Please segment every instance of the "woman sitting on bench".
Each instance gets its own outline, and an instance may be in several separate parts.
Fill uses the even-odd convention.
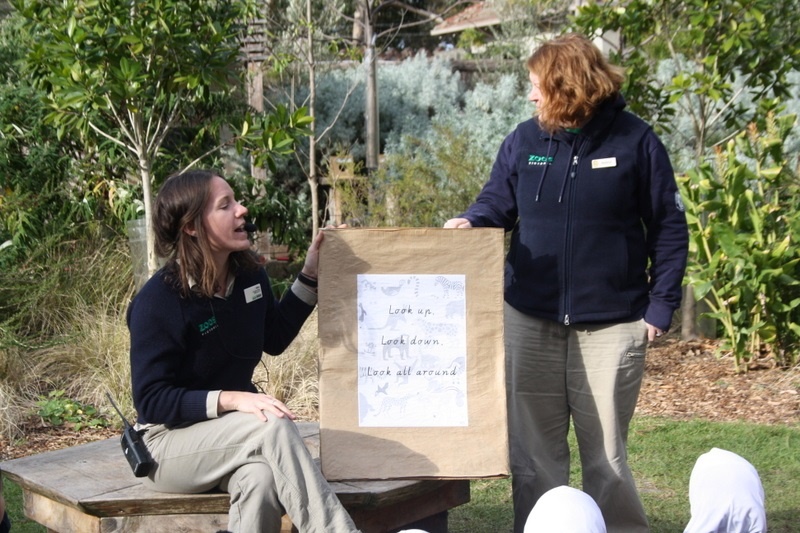
[[[168,261],[142,288],[130,305],[127,318],[130,332],[133,397],[138,416],[137,428],[146,428],[144,439],[155,463],[144,483],[157,491],[184,493],[199,493],[218,488],[230,494],[229,530],[233,532],[278,532],[284,511],[300,532],[339,533],[356,531],[356,527],[310,456],[294,423],[295,416],[281,400],[257,390],[251,379],[263,353],[281,354],[294,339],[316,304],[316,282],[321,232],[311,244],[301,274],[280,302],[275,299],[262,261],[250,248],[245,217],[249,211],[236,200],[231,186],[218,174],[210,171],[190,171],[167,178],[156,197],[153,218],[156,252]]]

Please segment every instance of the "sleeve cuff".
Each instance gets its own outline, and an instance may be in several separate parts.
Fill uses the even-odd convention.
[[[318,298],[317,293],[298,280],[295,280],[291,287],[292,292],[302,301],[307,304],[311,306],[315,306],[317,302]]]
[[[672,322],[673,308],[657,302],[651,301],[645,313],[644,319],[646,323],[656,327],[665,332],[669,330]]]
[[[209,391],[206,402],[206,415],[208,419],[213,419],[219,417],[218,411],[218,407],[219,397],[222,391],[220,389],[215,391]]]

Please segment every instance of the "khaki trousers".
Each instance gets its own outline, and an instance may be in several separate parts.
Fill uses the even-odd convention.
[[[515,533],[522,533],[527,517],[537,500],[549,489],[569,484],[570,454],[567,438],[571,418],[575,429],[582,469],[583,490],[594,498],[601,510],[609,532],[647,532],[649,527],[627,460],[626,446],[629,424],[635,409],[643,375],[647,333],[644,321],[616,324],[566,326],[526,315],[505,304],[506,374]]]
[[[157,465],[144,482],[152,489],[164,492],[199,493],[218,488],[230,494],[229,530],[234,533],[279,532],[284,510],[301,533],[351,533],[358,530],[308,452],[294,422],[268,414],[269,420],[264,423],[250,413],[230,412],[220,417],[183,427],[168,429],[162,425],[151,427],[143,437]]]

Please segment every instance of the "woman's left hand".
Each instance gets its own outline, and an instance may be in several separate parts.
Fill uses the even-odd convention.
[[[293,420],[297,417],[285,404],[273,396],[265,394],[239,391],[222,391],[219,396],[218,403],[218,412],[236,411],[252,413],[264,422],[268,420],[267,412],[279,417],[287,417]]]
[[[648,341],[653,342],[655,338],[660,337],[666,332],[650,324],[646,323],[648,335]]]
[[[304,275],[314,280],[318,279],[319,250],[323,239],[324,230],[318,232],[308,250],[302,271]],[[346,223],[335,227],[331,225],[325,227],[324,229],[338,228],[339,229],[347,227]]]

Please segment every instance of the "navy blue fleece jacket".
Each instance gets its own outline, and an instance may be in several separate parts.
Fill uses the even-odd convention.
[[[648,323],[666,331],[679,304],[688,248],[688,232],[682,204],[667,151],[649,125],[624,109],[625,103],[621,97],[602,103],[592,120],[577,133],[561,131],[552,136],[541,129],[536,118],[523,122],[502,143],[490,177],[475,202],[463,215],[474,226],[502,227],[513,233],[505,271],[505,300],[517,311],[566,324],[632,321],[643,317]]]
[[[274,356],[283,352],[295,337],[314,307],[304,302],[289,289],[281,301],[274,299],[267,273],[263,269],[237,274],[230,297],[225,298],[207,298],[194,294],[183,298],[176,283],[168,281],[162,268],[151,278],[131,302],[127,316],[130,333],[133,398],[138,414],[138,422],[173,425],[208,420],[207,400],[210,391],[227,390],[257,392],[252,380],[253,371],[265,352]]]

